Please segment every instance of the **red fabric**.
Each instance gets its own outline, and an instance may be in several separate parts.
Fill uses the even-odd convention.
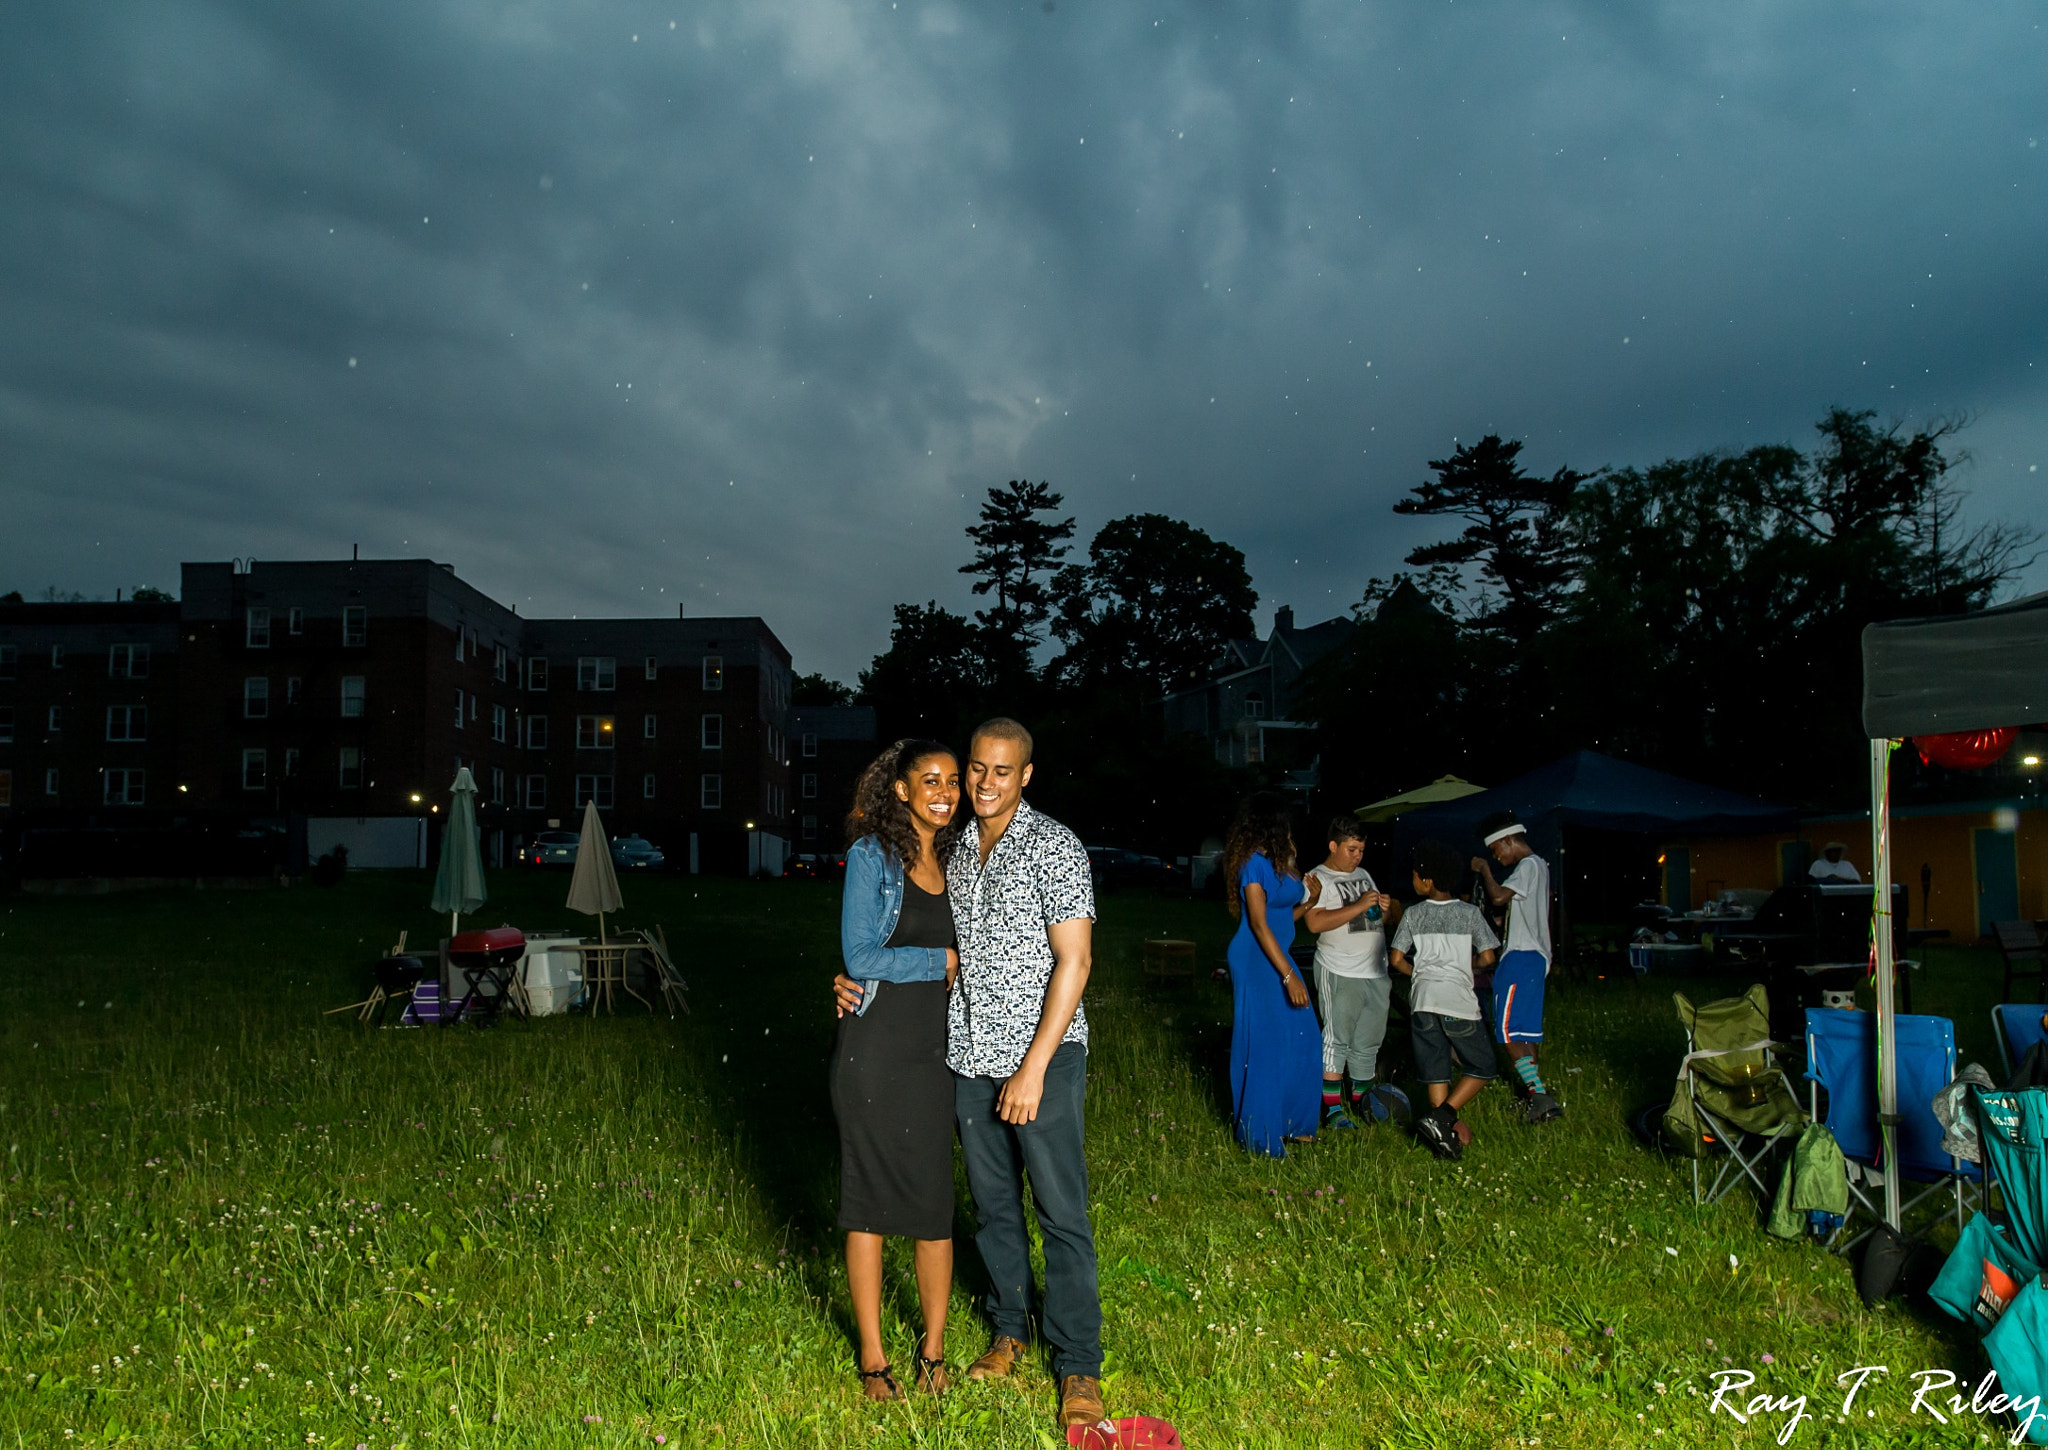
[[[1138,1416],[1086,1425],[1070,1426],[1067,1431],[1068,1444],[1081,1450],[1184,1450],[1183,1443],[1174,1426],[1163,1420],[1147,1416]]]
[[[507,926],[496,928],[464,932],[452,938],[449,943],[450,953],[474,953],[504,951],[522,947],[525,939],[520,929]]]
[[[2017,734],[2016,726],[1993,729],[1914,737],[1914,745],[1924,762],[1956,770],[1978,770],[1994,764],[2003,757]]]

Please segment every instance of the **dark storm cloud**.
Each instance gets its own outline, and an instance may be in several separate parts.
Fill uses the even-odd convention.
[[[2047,442],[2043,37],[2036,7],[1430,5],[1174,6],[754,3],[208,4],[22,8],[0,53],[1,575],[23,589],[171,581],[177,559],[428,553],[531,612],[762,612],[810,667],[848,675],[880,645],[897,599],[963,599],[961,530],[983,488],[1025,474],[1064,489],[1085,530],[1137,508],[1173,512],[1247,549],[1267,602],[1336,613],[1420,535],[1386,507],[1459,437],[1506,432],[1545,470],[1793,440],[1832,402],[1915,420],[1966,413],[1978,514],[2036,515]]]

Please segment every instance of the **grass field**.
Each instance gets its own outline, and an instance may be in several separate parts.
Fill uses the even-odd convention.
[[[552,1018],[493,1030],[365,1030],[320,1010],[362,996],[367,964],[404,929],[434,940],[424,876],[356,874],[338,889],[0,900],[0,1444],[400,1445],[1035,1446],[1056,1441],[1047,1371],[895,1407],[858,1399],[832,1214],[836,1164],[823,1078],[833,1027],[824,982],[836,964],[836,888],[822,883],[628,880],[626,924],[663,922],[692,985],[692,1017]],[[1546,1067],[1571,1113],[1542,1131],[1521,1128],[1498,1087],[1469,1111],[1478,1139],[1460,1164],[1441,1164],[1389,1129],[1307,1147],[1282,1164],[1244,1158],[1226,1128],[1227,991],[1141,986],[1136,943],[1163,930],[1199,940],[1206,970],[1228,937],[1219,906],[1121,895],[1105,899],[1091,990],[1090,1160],[1105,1309],[1110,1409],[1170,1417],[1193,1447],[1771,1444],[1793,1413],[1709,1414],[1715,1372],[1749,1370],[1753,1395],[1811,1396],[1790,1444],[1943,1445],[2004,1439],[2011,1423],[1965,1416],[1946,1427],[1912,1406],[1915,1369],[1984,1372],[1975,1339],[1904,1303],[1866,1312],[1840,1261],[1767,1238],[1753,1198],[1695,1211],[1684,1173],[1629,1138],[1625,1109],[1668,1092],[1680,1042],[1663,986],[1603,981],[1554,989]],[[1933,963],[1918,1006],[1955,1013],[1965,1054],[1989,1061],[1987,960],[1959,950]],[[562,924],[565,877],[498,874],[480,923]],[[984,1347],[966,1250],[949,1355],[957,1366]],[[892,1258],[889,1342],[906,1358],[914,1337],[907,1253]],[[1842,1419],[1840,1372],[1887,1365]]]

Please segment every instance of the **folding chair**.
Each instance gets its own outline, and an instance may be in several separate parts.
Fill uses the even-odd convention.
[[[2003,957],[2004,977],[2001,993],[2001,1000],[2011,1000],[2014,981],[2035,978],[2037,1000],[2048,1004],[2048,957],[2044,957],[2043,942],[2032,921],[2004,921],[1993,923],[1993,937]]]
[[[1980,1192],[1982,1170],[1941,1150],[1944,1131],[1933,1110],[1933,1100],[1957,1075],[1953,1024],[1946,1018],[1901,1013],[1893,1018],[1897,1061],[1896,1165],[1883,1163],[1877,1079],[1877,1024],[1875,1014],[1855,1010],[1813,1008],[1805,1013],[1810,1112],[1832,1132],[1846,1159],[1865,1168],[1873,1182],[1850,1181],[1851,1212],[1828,1241],[1832,1247],[1860,1215],[1868,1225],[1836,1249],[1846,1254],[1883,1221],[1880,1187],[1883,1173],[1898,1171],[1902,1181],[1901,1220],[1944,1189],[1952,1191],[1958,1231],[1962,1226],[1966,1190],[1973,1201]],[[1922,1186],[1908,1199],[1902,1191],[1906,1182]],[[1827,1098],[1824,1113],[1818,1098],[1824,1090]]]
[[[1998,1057],[2005,1065],[2005,1077],[2009,1080],[2023,1057],[2048,1036],[2048,1029],[2041,1026],[2041,1014],[2048,1011],[2038,1002],[2002,1002],[1991,1009],[1991,1027],[1998,1037]]]
[[[1693,1117],[1702,1127],[1709,1145],[1725,1149],[1729,1156],[1703,1190],[1698,1145],[1693,1145],[1693,1188],[1696,1205],[1716,1201],[1746,1178],[1768,1202],[1773,1191],[1763,1175],[1773,1152],[1795,1141],[1806,1120],[1790,1081],[1771,1053],[1781,1045],[1770,1040],[1768,993],[1760,983],[1743,995],[1695,1007],[1682,993],[1673,995],[1687,1038],[1687,1053],[1680,1065],[1676,1092],[1684,1094]]]

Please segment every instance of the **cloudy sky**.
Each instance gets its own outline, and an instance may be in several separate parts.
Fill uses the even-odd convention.
[[[1337,614],[1420,537],[1387,509],[1457,437],[1518,436],[1545,472],[1806,438],[1832,402],[1910,421],[1965,415],[1973,515],[2041,518],[2048,430],[2048,15],[2035,0],[1924,4],[1652,4],[1319,0],[1277,4],[767,0],[189,0],[10,3],[0,80],[0,588],[174,586],[180,559],[431,555],[527,613],[761,613],[809,668],[849,677],[881,646],[895,601],[966,603],[963,530],[986,487],[1026,476],[1062,489],[1083,533],[1129,511],[1171,512],[1246,550],[1263,603]]]

